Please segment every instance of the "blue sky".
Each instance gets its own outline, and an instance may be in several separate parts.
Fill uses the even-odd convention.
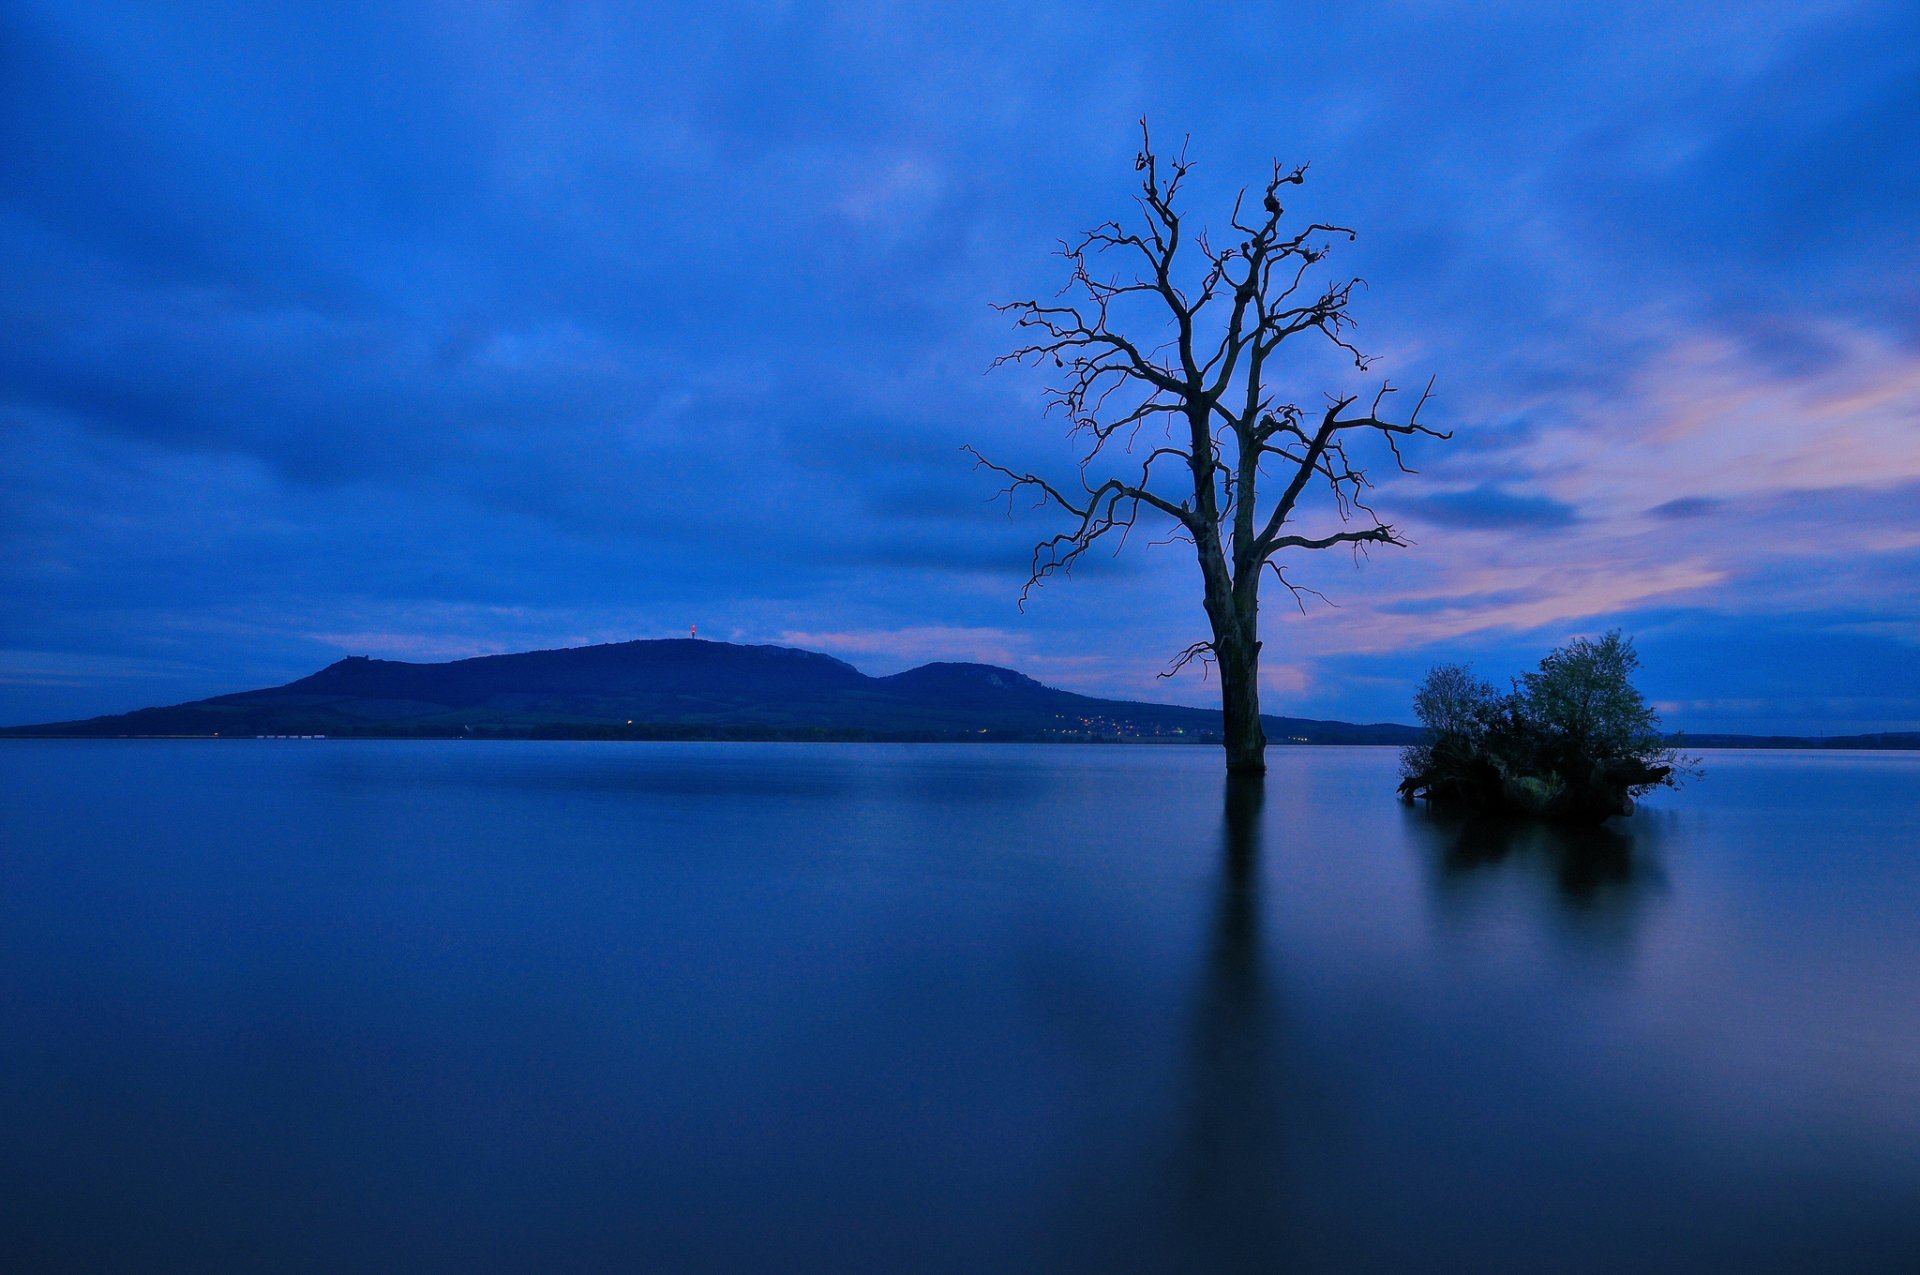
[[[991,660],[1088,692],[1207,703],[1210,684],[1154,675],[1202,632],[1193,567],[1176,545],[1096,559],[1015,609],[1029,546],[1050,520],[997,505],[961,445],[1040,467],[1069,457],[1036,370],[983,373],[1013,334],[989,303],[1057,288],[1056,239],[1128,209],[1138,116],[1193,142],[1192,215],[1214,222],[1274,158],[1313,165],[1294,212],[1357,227],[1332,264],[1363,277],[1359,339],[1397,382],[1439,378],[1430,417],[1457,437],[1416,449],[1419,475],[1383,484],[1379,508],[1417,547],[1300,566],[1337,606],[1266,605],[1266,707],[1278,713],[1405,720],[1412,681],[1440,658],[1505,677],[1567,637],[1619,625],[1639,637],[1648,691],[1682,728],[1832,732],[1920,725],[1920,10],[1907,3],[1119,7],[530,4],[45,5],[15,0],[0,13],[0,593],[0,723],[74,717],[288,680],[349,653],[418,659],[681,633],[824,648],[877,673],[936,658]],[[1289,369],[1302,402],[1321,392],[1322,363]]]

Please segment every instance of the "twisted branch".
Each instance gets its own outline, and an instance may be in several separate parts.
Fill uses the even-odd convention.
[[[1304,597],[1325,597],[1288,579],[1279,560],[1289,553],[1410,543],[1369,504],[1374,482],[1350,443],[1363,438],[1381,441],[1398,471],[1412,473],[1400,443],[1409,437],[1451,438],[1420,419],[1433,394],[1431,379],[1404,420],[1383,413],[1396,387],[1384,380],[1363,411],[1357,395],[1331,396],[1315,422],[1271,393],[1272,362],[1288,339],[1314,332],[1364,371],[1372,360],[1353,342],[1350,303],[1362,279],[1338,277],[1311,283],[1334,238],[1355,239],[1351,228],[1317,220],[1295,231],[1283,228],[1282,192],[1305,184],[1307,168],[1274,165],[1252,214],[1243,188],[1228,219],[1231,240],[1217,244],[1205,230],[1189,235],[1179,204],[1190,165],[1184,149],[1168,162],[1156,154],[1143,119],[1135,225],[1106,221],[1059,246],[1069,277],[1054,300],[1022,299],[999,306],[1030,339],[992,364],[1052,365],[1057,375],[1046,389],[1047,412],[1060,411],[1080,444],[1078,495],[1035,474],[995,464],[969,446],[976,463],[1008,480],[1000,495],[1032,490],[1039,505],[1056,507],[1070,516],[1067,529],[1037,543],[1020,600],[1108,535],[1130,531],[1144,508],[1173,524],[1168,538],[1192,543],[1210,591],[1224,590],[1253,622],[1260,579],[1268,568],[1304,611]],[[1137,478],[1095,474],[1109,448],[1140,463]],[[1179,655],[1168,672],[1218,655],[1214,642],[1198,642]],[[1295,529],[1311,504],[1325,509],[1336,525]],[[1277,496],[1263,501],[1262,485],[1277,482]]]

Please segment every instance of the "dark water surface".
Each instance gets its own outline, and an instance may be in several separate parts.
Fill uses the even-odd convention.
[[[10,1271],[1920,1270],[1920,756],[1710,754],[1708,779],[1608,830],[1577,838],[1448,824],[1395,804],[1390,750],[1278,749],[1264,795],[1227,797],[1216,751],[1198,748],[71,741],[0,744],[0,1267]]]

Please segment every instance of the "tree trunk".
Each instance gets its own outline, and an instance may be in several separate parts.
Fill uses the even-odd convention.
[[[1258,676],[1259,643],[1235,632],[1215,640],[1215,654],[1220,673],[1224,722],[1224,742],[1229,774],[1264,775],[1266,768],[1264,753],[1266,742],[1260,716]]]

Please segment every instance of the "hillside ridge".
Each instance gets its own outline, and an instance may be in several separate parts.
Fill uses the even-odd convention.
[[[283,685],[79,721],[6,728],[0,734],[84,737],[306,735],[381,737],[968,739],[1218,741],[1219,713],[1213,709],[1098,698],[1048,686],[1016,670],[976,662],[938,661],[886,676],[870,676],[834,656],[794,647],[675,638],[487,655],[427,664],[351,655]],[[1391,723],[1367,725],[1274,716],[1266,719],[1275,742],[1404,743],[1416,729]]]
[[[0,737],[239,737],[289,735],[365,738],[473,738],[1091,741],[1219,742],[1218,709],[1099,698],[1054,688],[1014,669],[976,662],[938,661],[875,677],[832,655],[789,646],[675,638],[635,640],[421,663],[351,655],[283,685],[74,721],[0,728]],[[1420,736],[1417,726],[1264,715],[1272,744],[1408,744]],[[1836,737],[1754,736],[1719,733],[1675,736],[1690,748],[1920,749],[1920,731]]]

